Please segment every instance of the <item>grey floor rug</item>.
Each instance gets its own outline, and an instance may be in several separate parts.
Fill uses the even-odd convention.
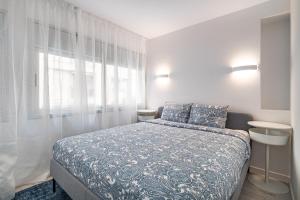
[[[57,192],[53,193],[52,186],[52,180],[39,184],[34,186],[16,193],[15,198],[15,200],[71,200],[71,199],[57,183],[56,186],[56,191]]]

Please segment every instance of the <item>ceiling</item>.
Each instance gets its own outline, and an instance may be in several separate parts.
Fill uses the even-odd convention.
[[[202,22],[221,16],[240,10],[268,1],[269,0],[66,0],[93,14],[106,19],[125,28],[143,36],[147,38],[153,38]]]

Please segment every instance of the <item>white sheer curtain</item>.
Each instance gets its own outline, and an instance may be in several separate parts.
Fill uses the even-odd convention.
[[[15,186],[31,183],[43,180],[49,175],[49,162],[51,155],[53,143],[60,138],[109,127],[130,123],[136,121],[136,108],[144,106],[145,70],[145,39],[111,23],[91,15],[72,5],[61,0],[0,0],[0,160],[0,199],[13,199]]]

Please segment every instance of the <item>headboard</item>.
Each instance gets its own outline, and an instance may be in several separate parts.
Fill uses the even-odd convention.
[[[243,130],[248,131],[248,130],[250,127],[247,122],[253,120],[252,116],[248,114],[242,113],[228,112],[227,115],[226,128],[233,129]],[[157,116],[155,117],[160,118],[163,110],[163,107],[159,107],[158,109]]]

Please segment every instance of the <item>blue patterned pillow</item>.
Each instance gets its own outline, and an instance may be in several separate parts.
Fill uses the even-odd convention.
[[[187,123],[187,120],[188,122],[191,106],[193,104],[173,104],[171,105],[165,105],[162,114],[161,119],[171,121],[183,123]]]
[[[225,126],[227,118],[227,114],[229,106],[208,105],[201,104],[193,104],[191,108],[190,116],[188,122],[189,124],[193,124],[211,127],[221,128],[225,128]]]

